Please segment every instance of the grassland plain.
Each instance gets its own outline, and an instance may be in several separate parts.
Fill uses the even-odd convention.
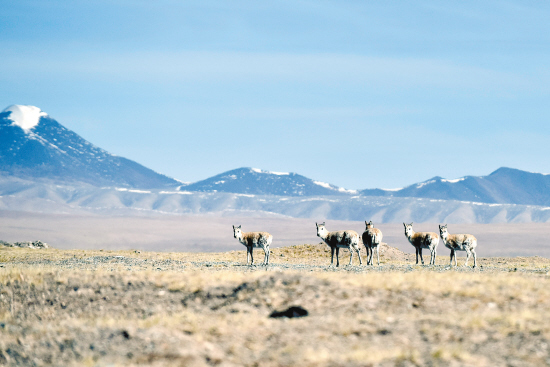
[[[138,251],[36,250],[0,247],[0,365],[74,366],[241,366],[538,366],[550,364],[550,260],[542,257],[480,258],[478,269],[448,267],[449,256],[439,256],[435,266],[414,266],[413,256],[388,246],[382,247],[380,267],[355,265],[329,269],[330,256],[327,245],[300,245],[273,249],[270,266],[245,266],[245,251],[214,253],[171,253]],[[310,313],[305,318],[269,318],[271,312],[284,310],[290,306],[301,306]]]

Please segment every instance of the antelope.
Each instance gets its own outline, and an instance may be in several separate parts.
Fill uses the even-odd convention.
[[[383,235],[380,229],[374,228],[372,221],[368,222],[365,221],[366,229],[362,235],[362,239],[366,249],[367,253],[367,265],[373,265],[373,249],[376,248],[377,252],[378,265],[380,265],[379,256],[379,248],[382,241]]]
[[[419,254],[422,264],[424,265],[422,254],[422,249],[425,248],[429,249],[431,254],[430,265],[435,265],[437,247],[439,243],[439,237],[437,233],[431,232],[415,232],[412,227],[414,223],[407,224],[403,223],[405,228],[405,235],[411,244],[415,247],[416,251],[416,264],[418,264],[418,260]]]
[[[264,259],[263,265],[268,265],[270,252],[269,247],[272,241],[273,237],[272,235],[266,232],[242,232],[240,224],[237,228],[233,224],[234,238],[239,240],[242,244],[246,246],[247,250],[247,266],[249,262],[249,254],[251,259],[251,265],[255,264],[254,263],[253,254],[253,248],[262,248],[265,254]]]
[[[317,229],[317,236],[321,238],[331,249],[331,262],[330,266],[333,266],[334,254],[336,250],[337,265],[335,266],[339,267],[339,248],[347,248],[350,252],[350,260],[349,265],[352,265],[353,251],[356,251],[359,259],[360,265],[362,265],[362,260],[360,255],[359,236],[357,232],[349,230],[329,232],[326,228],[324,222],[320,224],[316,223]]]
[[[439,225],[440,234],[442,239],[445,246],[451,250],[450,259],[450,264],[452,267],[453,260],[453,256],[455,260],[455,266],[457,266],[457,262],[456,251],[466,251],[467,255],[467,258],[464,266],[467,266],[469,258],[473,253],[474,262],[473,269],[477,266],[475,249],[477,245],[477,239],[473,235],[467,234],[449,234],[447,228],[447,224],[443,225],[444,226]]]

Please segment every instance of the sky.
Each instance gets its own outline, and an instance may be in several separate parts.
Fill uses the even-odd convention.
[[[349,189],[400,188],[436,176],[452,179],[468,175],[486,175],[503,166],[535,172],[550,173],[550,2],[520,1],[260,1],[90,0],[54,1],[0,0],[0,111],[12,104],[34,105],[97,146],[179,180],[192,183],[238,167],[253,167],[271,171],[292,172]]]

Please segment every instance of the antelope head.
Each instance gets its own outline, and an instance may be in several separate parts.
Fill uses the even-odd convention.
[[[233,224],[234,238],[238,238],[237,239],[242,237],[242,234],[241,225],[237,226],[239,227],[235,227]]]
[[[409,238],[411,237],[414,232],[412,227],[413,225],[412,221],[410,224],[403,223],[404,225],[405,231],[405,235]]]

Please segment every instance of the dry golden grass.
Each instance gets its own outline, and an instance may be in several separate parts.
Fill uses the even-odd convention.
[[[246,264],[246,250],[235,251],[203,253],[189,252],[155,252],[131,250],[72,250],[48,249],[32,249],[5,247],[0,246],[0,263],[8,264],[22,262],[30,264],[34,262],[43,263],[47,261],[59,261],[71,259],[84,259],[96,256],[121,256],[138,259],[146,259],[155,261],[170,260],[185,262],[226,262]],[[330,249],[325,244],[305,244],[271,249],[270,265],[282,264],[301,264],[323,266],[330,264]],[[508,258],[500,257],[478,258],[479,266],[513,270],[536,269],[542,272],[550,270],[550,259],[538,256],[531,257],[516,257]],[[381,253],[381,265],[414,265],[415,259],[414,254],[405,254],[394,248],[391,248],[391,253]],[[436,265],[449,265],[449,259],[446,248],[437,256]],[[340,253],[340,262],[343,267],[349,260],[349,251],[342,249]],[[254,249],[255,263],[260,264],[263,260],[263,249]],[[363,248],[361,253],[364,263],[366,260],[365,252]],[[358,265],[357,258],[354,253],[353,265]],[[464,264],[465,258],[459,258],[459,266]],[[470,259],[469,265],[473,265],[473,259]],[[111,262],[116,263],[116,259]]]
[[[0,248],[0,303],[0,323],[23,326],[25,333],[11,331],[0,335],[0,357],[9,348],[19,348],[27,353],[37,353],[45,342],[62,344],[66,340],[86,340],[83,349],[77,349],[81,358],[67,356],[62,365],[145,365],[152,366],[225,364],[230,365],[303,365],[307,366],[328,365],[426,365],[489,366],[501,364],[508,360],[518,360],[517,365],[544,365],[550,358],[546,344],[550,337],[550,275],[550,260],[543,258],[483,258],[478,261],[485,269],[465,272],[452,269],[417,266],[402,259],[384,258],[384,271],[322,271],[277,270],[276,266],[270,268],[237,266],[226,268],[190,266],[180,270],[157,271],[155,267],[132,267],[108,262],[94,266],[92,270],[63,268],[54,265],[63,260],[84,259],[96,256],[120,256],[151,261],[173,260],[186,263],[217,262],[245,263],[245,251],[218,253],[174,253],[126,251],[40,250]],[[327,246],[301,245],[272,250],[272,264],[329,265],[330,255]],[[271,311],[296,304],[306,307],[311,315],[301,319],[279,320],[266,317]],[[96,338],[119,334],[122,329],[132,336],[127,343],[120,335],[104,357],[86,347]],[[40,294],[47,294],[44,299],[57,299],[57,304],[67,303],[69,308],[47,307],[35,311],[41,320],[38,324],[32,314],[25,313],[25,305],[42,300]],[[233,297],[235,289],[245,283],[249,286]],[[447,265],[448,257],[440,256],[437,263]],[[153,351],[145,350],[152,340],[156,346]],[[232,302],[219,308],[218,303],[228,299]],[[22,291],[36,293],[26,298]],[[137,288],[127,288],[126,284],[136,284]],[[24,349],[20,343],[36,349]],[[191,300],[183,306],[182,298]],[[100,301],[104,294],[109,301]]]

